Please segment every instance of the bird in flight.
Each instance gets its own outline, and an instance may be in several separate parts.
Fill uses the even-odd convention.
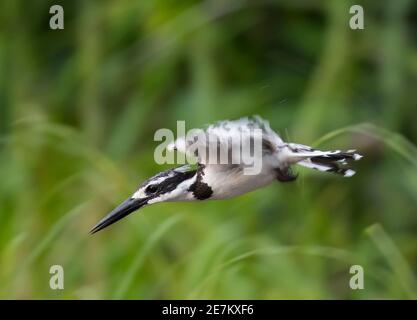
[[[362,156],[354,150],[342,151],[323,151],[301,144],[284,142],[277,133],[270,128],[268,121],[256,116],[231,121],[225,120],[208,126],[203,132],[209,136],[215,138],[217,151],[226,149],[228,154],[228,162],[208,161],[207,156],[200,151],[207,147],[207,141],[203,139],[200,141],[190,140],[185,137],[180,138],[168,145],[167,149],[197,156],[197,165],[185,165],[159,173],[143,182],[131,197],[118,206],[100,221],[91,229],[90,234],[95,233],[107,227],[142,207],[159,202],[178,201],[199,201],[213,199],[225,199],[241,195],[265,186],[275,181],[286,182],[293,181],[298,177],[292,173],[291,166],[298,165],[324,172],[331,172],[346,177],[354,175],[355,171],[348,167],[348,161],[359,160]],[[261,133],[259,140],[260,144],[260,152],[256,153],[253,161],[259,161],[261,169],[255,174],[244,174],[248,164],[230,162],[230,150],[241,150],[242,144],[247,145],[256,143],[253,133],[256,129]]]

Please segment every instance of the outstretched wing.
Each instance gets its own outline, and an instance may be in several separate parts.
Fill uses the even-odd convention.
[[[167,146],[168,151],[176,150],[191,156],[196,156],[200,164],[208,164],[209,154],[215,150],[215,154],[218,158],[222,151],[227,153],[229,158],[235,150],[241,150],[242,145],[253,145],[256,137],[261,139],[262,147],[262,154],[275,152],[278,146],[283,144],[282,138],[270,128],[269,122],[258,116],[253,116],[231,121],[227,120],[219,121],[203,129],[195,130],[185,137],[181,137]]]

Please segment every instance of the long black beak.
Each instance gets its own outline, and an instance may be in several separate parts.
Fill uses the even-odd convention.
[[[133,212],[137,210],[146,204],[148,199],[137,199],[129,198],[117,207],[112,211],[92,228],[89,233],[93,234],[107,227],[128,215]]]

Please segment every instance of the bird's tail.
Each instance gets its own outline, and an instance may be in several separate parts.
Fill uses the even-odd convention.
[[[338,150],[332,151],[323,151],[312,148],[308,146],[292,143],[288,143],[287,146],[290,151],[287,155],[288,163],[292,164],[296,164],[321,171],[337,173],[346,177],[354,176],[355,171],[348,167],[348,161],[356,161],[362,158],[362,155],[358,154],[355,150],[342,151]]]

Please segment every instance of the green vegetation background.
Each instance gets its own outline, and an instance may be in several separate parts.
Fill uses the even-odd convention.
[[[22,1],[0,1],[0,298],[52,299],[121,298],[138,299],[167,298],[240,298],[272,299],[281,298],[417,298],[417,123],[417,13],[415,1],[313,1],[309,0],[231,1]],[[359,174],[350,179],[299,169],[300,178],[293,184],[277,184],[240,197],[220,202],[157,204],[141,211],[93,236],[87,235],[90,228],[121,201],[128,197],[142,180],[170,166],[158,166],[153,162],[154,132],[160,128],[176,129],[176,120],[185,120],[188,129],[222,119],[231,119],[254,114],[262,115],[286,140],[328,148],[357,148],[365,157],[356,166]],[[348,28],[350,5],[360,3],[365,8],[365,30],[355,31]],[[65,11],[65,30],[49,30],[49,6],[62,3]],[[365,269],[365,290],[349,290],[349,267],[358,263]],[[65,290],[52,291],[49,287],[50,265],[61,264],[65,271]]]

